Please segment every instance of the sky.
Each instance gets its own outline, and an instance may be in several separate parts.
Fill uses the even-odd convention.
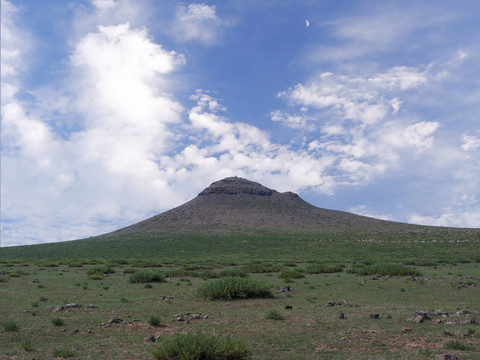
[[[237,175],[280,191],[294,191],[314,206],[401,222],[454,227],[480,227],[480,2],[476,0],[448,1],[329,0],[279,1],[234,0],[197,2],[149,0],[1,0],[1,246],[25,245],[85,238],[118,229],[183,204],[215,181]]]

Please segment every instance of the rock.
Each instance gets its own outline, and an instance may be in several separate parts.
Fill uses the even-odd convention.
[[[421,323],[426,320],[430,319],[430,313],[427,311],[422,311],[418,310],[414,312],[416,313],[415,314],[414,319],[417,323]]]
[[[407,327],[403,327],[405,328],[402,328],[402,332],[404,333],[408,333],[412,332],[412,329]]]
[[[433,322],[435,324],[439,324],[443,322],[443,320],[441,319],[434,319]]]
[[[393,316],[389,315],[388,314],[387,319],[392,319],[392,317]]]
[[[285,309],[290,310],[294,309],[293,308],[291,305],[287,305],[286,304]]]
[[[110,319],[107,323],[102,323],[102,326],[109,327],[111,327],[112,324],[124,324],[125,322],[125,321],[119,318],[112,318],[114,319]]]
[[[67,304],[66,303],[65,308],[70,309],[75,308],[73,309],[78,309],[82,307],[81,305],[74,303],[69,303],[71,304]]]
[[[86,308],[97,309],[98,307],[92,304],[90,304],[86,306],[88,307]]]
[[[444,354],[444,360],[457,360],[459,359],[456,355],[452,353],[453,354]]]
[[[450,331],[446,330],[444,330],[443,333],[444,336],[453,336]]]
[[[174,319],[173,321],[176,321],[181,322],[185,321],[183,314],[180,313],[180,314],[173,315]]]
[[[336,303],[331,301],[327,301],[327,304],[326,302],[325,307],[331,307],[336,305]]]
[[[369,316],[369,318],[374,319],[379,319],[379,314],[377,313],[371,313]]]
[[[472,334],[468,333],[467,333],[462,336],[465,338],[471,338],[474,336]]]
[[[342,337],[338,339],[339,343],[340,341],[344,341],[347,339],[344,337]]]
[[[145,336],[144,341],[151,342],[155,342],[156,340],[155,336],[153,335],[151,335],[146,337]]]
[[[280,288],[280,292],[289,292],[291,291],[291,287],[290,286],[287,286],[283,287],[281,290]]]
[[[342,311],[339,315],[340,320],[341,319],[345,319],[345,316],[343,312]]]

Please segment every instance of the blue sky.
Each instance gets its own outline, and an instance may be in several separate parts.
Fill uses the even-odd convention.
[[[184,203],[214,181],[236,174],[280,191],[294,191],[313,205],[402,222],[461,227],[480,227],[480,36],[480,2],[475,0],[451,1],[223,1],[185,2],[149,0],[2,0],[1,196],[2,246],[62,241],[101,234],[141,220]]]

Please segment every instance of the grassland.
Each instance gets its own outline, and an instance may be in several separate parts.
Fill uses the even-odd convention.
[[[242,340],[249,349],[252,359],[441,359],[452,352],[460,359],[480,359],[480,256],[478,239],[449,238],[438,233],[397,237],[393,235],[373,238],[369,235],[328,233],[321,236],[273,236],[266,234],[254,236],[235,235],[131,236],[95,238],[80,241],[16,248],[1,248],[0,254],[0,359],[49,359],[53,358],[92,359],[154,359],[154,353],[172,334],[200,332]],[[266,285],[275,296],[226,301],[199,296],[198,289],[223,275],[241,274]],[[159,281],[145,283],[128,281],[137,272],[160,274]],[[358,275],[368,268],[383,274]],[[421,322],[416,311],[430,312]],[[153,335],[156,342],[144,340]],[[406,268],[409,275],[399,276]],[[280,291],[288,285],[291,291]]]

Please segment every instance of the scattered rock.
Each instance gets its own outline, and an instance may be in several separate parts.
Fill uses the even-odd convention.
[[[185,315],[181,313],[173,315],[174,318],[175,319],[171,321],[176,321],[181,322],[186,321],[188,324],[191,320],[198,319],[208,319],[208,315],[205,315],[197,313],[189,313],[189,312],[185,314]]]
[[[389,315],[385,318],[390,319],[392,319],[392,317],[393,316]]]
[[[155,342],[156,340],[155,336],[153,335],[151,335],[146,337],[145,336],[144,341],[149,342]]]
[[[73,333],[77,333],[80,331],[78,329],[74,329],[70,332]]]
[[[403,327],[405,328],[402,328],[402,332],[404,333],[408,333],[412,332],[412,329],[407,327]]]
[[[446,330],[444,330],[443,333],[444,336],[453,336],[450,331]]]
[[[290,310],[294,309],[293,308],[291,305],[287,305],[286,304],[285,309]]]
[[[159,297],[158,300],[173,300],[176,299],[172,296],[165,296],[163,295]]]
[[[325,307],[331,307],[336,305],[336,304],[335,302],[327,301],[327,304],[326,302]]]
[[[339,343],[340,341],[344,341],[347,339],[344,337],[342,337],[338,339]]]
[[[343,312],[340,312],[339,317],[341,319],[345,319],[345,316]]]
[[[465,338],[471,338],[474,336],[472,334],[468,333],[467,333],[462,336]]]
[[[280,288],[280,292],[290,292],[292,290],[290,286],[286,286],[281,289]]]
[[[122,319],[118,318],[112,318],[114,319],[110,319],[107,323],[102,323],[101,326],[107,327],[111,327],[113,323],[114,324],[123,324],[127,323]]]
[[[369,316],[369,318],[374,319],[379,319],[379,314],[377,313],[371,313]]]
[[[434,319],[433,322],[434,324],[438,324],[443,323],[443,320],[441,319]]]
[[[98,307],[92,304],[90,304],[86,306],[88,308],[95,309],[99,308]]]

